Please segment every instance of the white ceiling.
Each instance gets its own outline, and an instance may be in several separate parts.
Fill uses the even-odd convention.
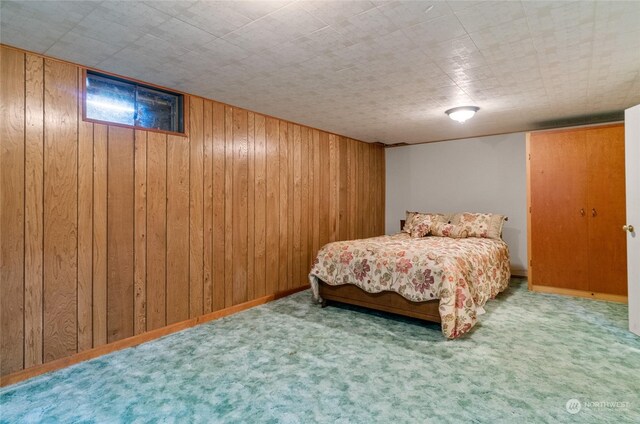
[[[518,131],[567,124],[619,118],[621,110],[640,102],[640,1],[615,2],[517,1],[504,2],[436,1],[215,1],[41,2],[2,1],[0,34],[2,43],[209,98],[366,141],[389,143],[413,143]],[[447,119],[445,109],[467,104],[482,108],[475,118],[462,125]]]

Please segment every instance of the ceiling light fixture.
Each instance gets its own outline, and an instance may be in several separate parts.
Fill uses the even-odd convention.
[[[450,109],[445,112],[450,118],[461,123],[463,123],[467,120],[473,117],[480,108],[475,106],[460,106],[462,107],[457,107]]]

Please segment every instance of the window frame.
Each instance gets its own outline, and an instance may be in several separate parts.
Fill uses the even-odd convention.
[[[103,71],[89,68],[83,68],[82,73],[82,88],[81,97],[82,121],[137,130],[153,132],[182,137],[189,137],[189,115],[188,117],[190,95],[182,92],[168,89],[164,87],[155,85]],[[171,94],[182,96],[182,132],[165,130],[145,127],[95,119],[87,117],[86,109],[87,93],[87,81],[88,73],[91,73],[110,78],[134,85],[154,90],[157,90]]]

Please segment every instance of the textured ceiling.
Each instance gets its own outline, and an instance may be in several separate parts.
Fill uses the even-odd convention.
[[[370,142],[413,143],[509,132],[619,117],[622,110],[640,102],[640,2],[587,1],[434,2],[412,1],[239,1],[17,2],[1,0],[0,42],[213,99]],[[449,120],[443,112],[448,108],[470,104],[482,108],[475,118],[462,125]]]

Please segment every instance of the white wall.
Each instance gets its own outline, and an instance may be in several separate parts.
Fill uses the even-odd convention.
[[[512,270],[521,272],[527,268],[526,175],[526,158],[525,133],[510,134],[449,141],[386,149],[386,234],[399,232],[399,219],[404,219],[406,210],[430,212],[489,212],[507,215],[509,219],[503,228],[503,237],[510,249]]]

